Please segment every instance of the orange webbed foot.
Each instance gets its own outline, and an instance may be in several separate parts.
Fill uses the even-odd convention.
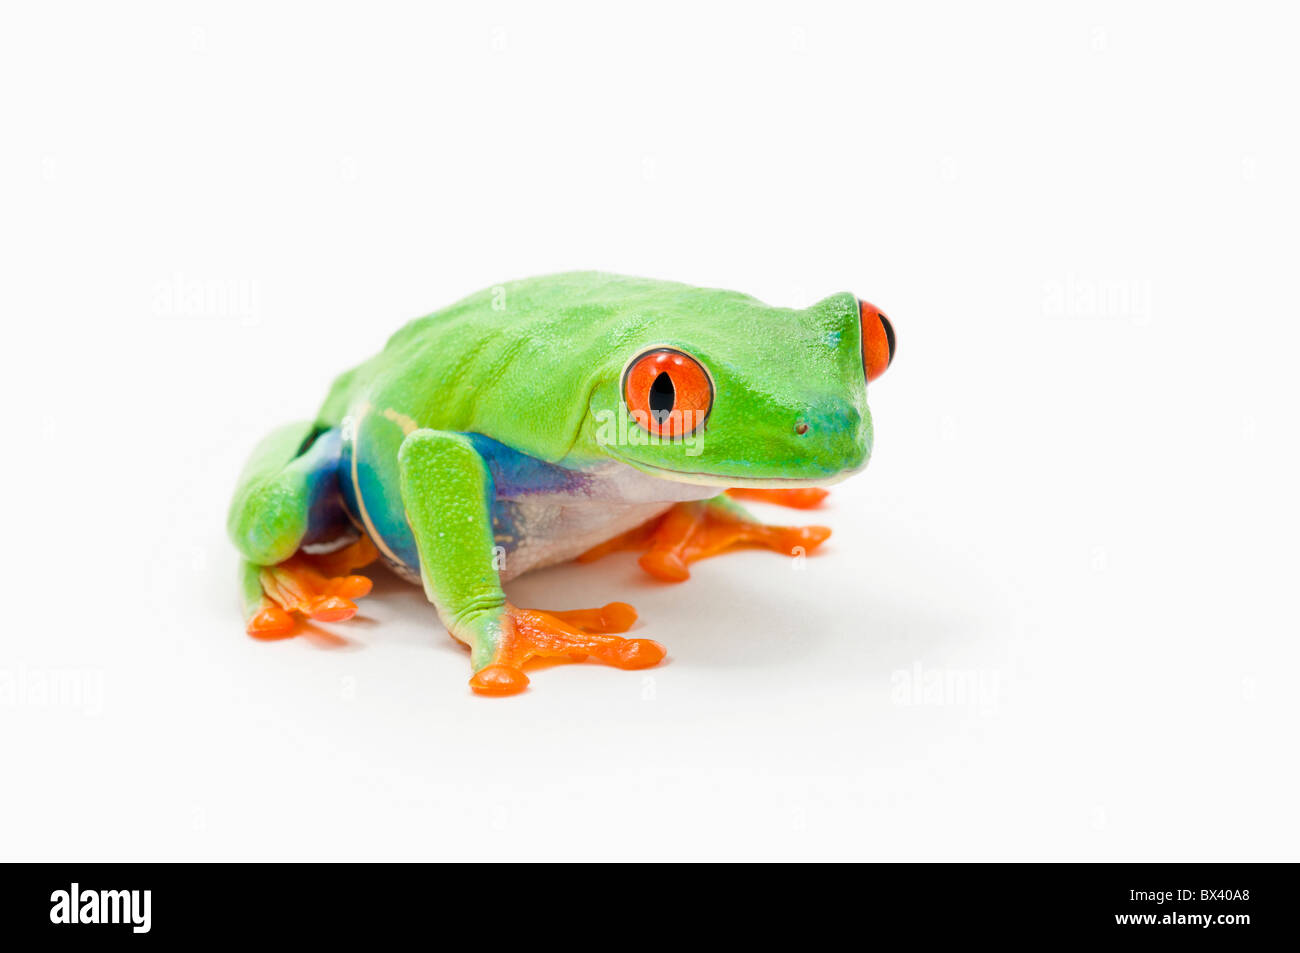
[[[519,608],[507,603],[503,615],[501,640],[491,662],[474,674],[469,683],[475,693],[490,695],[507,695],[520,693],[530,682],[522,666],[532,658],[552,658],[579,661],[589,658],[622,669],[640,669],[658,664],[667,653],[663,646],[650,639],[626,639],[609,633],[626,631],[636,619],[635,609],[625,603],[611,603],[598,609],[584,609],[555,612]]]
[[[294,631],[294,613],[322,622],[339,622],[352,618],[357,612],[356,600],[368,594],[372,587],[371,579],[349,572],[373,560],[375,554],[373,544],[364,539],[337,552],[323,555],[311,555],[300,552],[282,563],[261,568],[259,577],[264,594],[261,608],[248,621],[247,632],[257,638],[280,638]]]
[[[648,574],[662,581],[679,582],[690,578],[690,564],[738,546],[760,546],[785,555],[801,555],[813,551],[831,535],[831,530],[823,526],[791,527],[766,525],[755,520],[742,508],[724,498],[676,504],[664,515],[583,554],[578,561],[587,562],[618,549],[646,549],[638,562]]]

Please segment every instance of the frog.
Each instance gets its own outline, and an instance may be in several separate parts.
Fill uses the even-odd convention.
[[[586,564],[620,550],[640,551],[639,568],[664,584],[684,582],[697,561],[742,548],[764,548],[801,559],[821,547],[832,531],[823,525],[765,525],[744,504],[756,500],[804,510],[818,507],[832,486],[865,468],[875,441],[866,388],[891,365],[896,347],[893,325],[878,308],[848,292],[835,293],[803,309],[772,306],[739,292],[601,272],[570,272],[498,284],[404,325],[375,355],[337,377],[314,418],[280,426],[258,442],[236,483],[226,526],[239,556],[239,582],[246,633],[261,640],[288,638],[316,624],[353,619],[373,580],[359,571],[376,562],[422,588],[449,635],[469,649],[472,693],[490,696],[516,695],[530,684],[525,667],[535,660],[592,661],[632,671],[658,665],[667,654],[660,641],[626,635],[639,616],[625,601],[577,609],[529,609],[510,602],[502,585],[524,573],[570,561]]]

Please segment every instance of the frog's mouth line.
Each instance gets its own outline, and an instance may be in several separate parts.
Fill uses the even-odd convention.
[[[787,488],[824,487],[840,483],[861,470],[866,464],[825,477],[805,478],[757,478],[673,470],[634,460],[620,454],[607,447],[605,452],[611,457],[648,475],[680,483],[728,488],[777,489]]]

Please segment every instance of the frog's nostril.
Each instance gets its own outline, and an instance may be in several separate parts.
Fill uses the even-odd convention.
[[[807,433],[809,427],[807,423],[803,422],[799,422],[794,428],[796,433],[801,436]]]

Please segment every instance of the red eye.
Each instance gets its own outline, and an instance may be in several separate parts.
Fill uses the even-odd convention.
[[[869,382],[874,380],[885,371],[892,361],[895,351],[895,337],[892,325],[885,315],[874,306],[864,301],[859,300],[864,371]]]
[[[672,438],[686,435],[701,427],[710,410],[713,398],[712,384],[703,367],[692,357],[674,349],[661,348],[643,354],[631,364],[624,376],[624,395],[627,406],[639,424],[654,435]]]

